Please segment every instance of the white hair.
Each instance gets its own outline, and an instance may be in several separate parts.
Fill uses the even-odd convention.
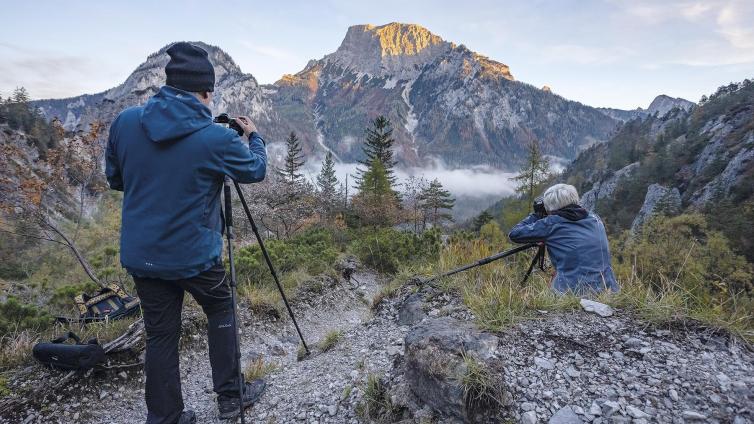
[[[549,212],[557,210],[571,204],[578,204],[579,200],[578,192],[574,186],[566,184],[557,184],[548,188],[543,195],[543,202],[546,210]]]

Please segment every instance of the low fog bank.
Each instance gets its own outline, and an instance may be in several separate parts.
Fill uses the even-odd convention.
[[[399,184],[404,184],[410,177],[423,178],[428,182],[437,178],[447,190],[451,192],[456,199],[456,205],[452,211],[456,222],[460,223],[478,214],[501,198],[513,194],[515,185],[511,180],[515,173],[502,171],[488,166],[473,166],[465,168],[449,168],[440,161],[434,161],[431,166],[426,167],[396,168],[396,174]],[[338,180],[343,185],[348,177],[349,194],[355,193],[353,178],[358,167],[364,167],[357,163],[337,163],[335,167]],[[321,160],[307,160],[305,176],[314,182],[321,166]]]

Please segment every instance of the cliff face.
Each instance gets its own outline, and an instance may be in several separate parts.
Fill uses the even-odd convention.
[[[281,142],[290,131],[295,131],[302,141],[305,154],[318,154],[331,149],[343,162],[360,159],[364,131],[370,120],[383,113],[393,122],[397,159],[405,165],[420,165],[439,159],[454,166],[486,164],[507,170],[517,167],[525,145],[533,138],[540,139],[546,153],[570,159],[591,144],[605,140],[619,121],[598,110],[514,80],[508,66],[445,40],[418,25],[392,23],[383,26],[361,25],[351,26],[338,50],[318,60],[313,60],[297,74],[284,76],[275,84],[260,86],[252,75],[243,73],[227,54],[215,46],[197,43],[208,51],[216,70],[217,86],[214,95],[213,113],[250,114],[270,142]],[[59,117],[67,129],[84,128],[96,118],[107,125],[125,107],[144,103],[164,82],[164,66],[167,62],[166,47],[150,56],[119,86],[102,93],[59,100],[42,100],[35,103],[49,119]]]
[[[565,171],[564,178],[577,187],[582,195],[582,203],[588,207],[604,212],[603,216],[612,216],[619,228],[629,228],[637,214],[643,222],[648,212],[654,209],[660,190],[671,194],[663,201],[680,210],[701,210],[720,202],[730,202],[737,206],[754,198],[752,179],[754,175],[754,83],[748,80],[722,88],[706,102],[693,108],[677,99],[660,99],[653,102],[656,113],[628,121],[610,141],[593,147],[582,153]],[[673,105],[664,115],[660,112]]]

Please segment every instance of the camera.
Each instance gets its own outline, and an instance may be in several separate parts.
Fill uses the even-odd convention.
[[[543,202],[543,199],[540,197],[534,200],[533,204],[533,208],[534,212],[539,219],[543,218],[547,216],[547,212]]]
[[[243,136],[244,131],[235,119],[231,119],[227,113],[222,113],[212,120],[215,123],[224,124],[228,124],[229,128],[236,130],[239,136]]]

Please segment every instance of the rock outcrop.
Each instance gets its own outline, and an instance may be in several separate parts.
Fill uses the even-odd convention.
[[[665,115],[673,109],[676,108],[682,109],[688,111],[695,106],[695,103],[681,98],[675,98],[665,95],[658,95],[651,103],[646,111],[650,114],[656,114],[661,117]]]
[[[604,180],[595,182],[590,190],[582,194],[580,201],[581,206],[590,211],[594,211],[598,201],[602,199],[607,199],[611,198],[620,182],[625,178],[630,178],[635,170],[639,167],[639,162],[635,162],[622,168],[606,179]]]
[[[638,231],[645,222],[654,215],[659,214],[675,214],[679,212],[681,207],[681,198],[679,190],[674,187],[670,188],[657,184],[653,184],[648,187],[643,205],[634,220],[631,227],[632,232]]]
[[[425,321],[413,328],[405,337],[405,378],[411,391],[421,400],[443,416],[450,417],[471,423],[482,422],[497,415],[506,395],[502,386],[503,366],[502,361],[494,358],[499,340],[495,335],[481,332],[471,324],[444,317]]]

